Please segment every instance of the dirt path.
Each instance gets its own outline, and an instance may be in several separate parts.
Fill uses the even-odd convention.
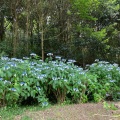
[[[103,108],[103,104],[101,103],[94,104],[92,103],[89,103],[85,104],[79,104],[64,106],[54,106],[48,109],[41,111],[30,112],[30,111],[25,112],[22,116],[16,116],[14,120],[23,120],[24,116],[26,116],[30,118],[31,119],[24,119],[27,120],[120,120],[120,108],[117,110],[107,110]]]

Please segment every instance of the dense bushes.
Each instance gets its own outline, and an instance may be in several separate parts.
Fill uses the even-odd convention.
[[[0,105],[11,105],[22,104],[27,100],[30,102],[39,103],[42,107],[46,106],[50,103],[56,102],[58,103],[62,103],[66,101],[70,101],[71,103],[84,102],[93,101],[98,102],[107,98],[110,97],[115,100],[120,99],[120,69],[117,64],[113,64],[113,65],[106,62],[101,61],[93,64],[88,67],[88,69],[84,70],[80,67],[75,66],[71,63],[70,62],[66,63],[59,61],[52,61],[44,62],[41,60],[37,60],[29,58],[20,59],[3,57],[0,60]]]
[[[98,75],[97,76],[97,83],[94,83],[95,86],[93,90],[93,91],[97,90],[96,91],[97,96],[99,94],[100,97],[104,99],[106,98],[110,98],[116,100],[119,98],[120,98],[120,67],[118,67],[118,64],[110,64],[109,62],[101,61],[97,61],[97,63],[93,63],[90,67],[89,73],[90,72],[92,74]]]

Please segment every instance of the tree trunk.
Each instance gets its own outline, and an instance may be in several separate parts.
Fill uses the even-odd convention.
[[[29,4],[30,4],[29,0],[27,2],[27,12],[26,25],[26,53],[28,56],[29,51],[28,53],[29,49]]]
[[[14,32],[13,45],[13,57],[16,57],[17,49],[17,40],[18,34],[17,30],[18,32],[17,21],[17,16],[15,16],[14,25]]]
[[[18,5],[20,1],[17,1],[15,4],[13,14],[14,17],[13,21],[14,19],[13,28],[14,32],[13,37],[14,35],[13,40],[13,57],[16,57],[17,55],[18,43],[19,45],[18,40],[18,15],[16,10]],[[11,7],[11,9],[12,9],[12,8]]]
[[[42,59],[44,62],[44,35],[43,22],[43,15],[42,13],[41,22],[41,43],[42,55]]]
[[[4,31],[4,16],[5,15],[1,14],[0,25],[0,42],[3,41],[5,32]]]

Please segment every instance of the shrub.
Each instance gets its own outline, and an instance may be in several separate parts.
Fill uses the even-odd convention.
[[[24,58],[24,59],[9,58],[5,57],[1,57],[0,62],[0,104],[3,105],[9,105],[24,104],[22,103],[26,101],[24,100],[29,100],[30,102],[34,102],[41,105],[43,107],[47,106],[51,101],[52,103],[55,101],[58,103],[62,103],[66,101],[67,100],[71,101],[73,103],[84,102],[93,101],[98,102],[107,98],[108,95],[112,96],[112,99],[119,99],[120,95],[120,68],[116,65],[118,64],[112,64],[105,62],[100,62],[94,63],[86,70],[84,70],[80,67],[78,67],[69,62],[70,63],[66,63],[59,61],[52,61],[42,62],[44,61],[38,59],[38,57],[33,57],[36,56],[32,54],[33,56],[29,58],[25,57]]]
[[[105,99],[109,97],[113,98],[112,99],[112,100],[116,100],[120,98],[120,66],[119,68],[118,64],[111,64],[108,62],[103,61],[99,61],[95,63],[94,62],[91,66],[90,64],[89,72],[92,74],[97,75],[97,80],[93,82],[95,83],[89,85],[90,93],[91,91],[94,95],[95,92],[94,98],[97,94],[97,97],[100,96],[101,96],[101,98]]]

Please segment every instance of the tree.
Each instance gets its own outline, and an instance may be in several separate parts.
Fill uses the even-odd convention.
[[[120,30],[120,26],[119,22],[120,12],[119,0],[109,0],[107,1],[101,0],[46,0],[1,0],[0,3],[1,7],[0,8],[0,48],[0,52],[4,51],[11,56],[18,57],[28,56],[30,52],[34,52],[42,56],[43,61],[45,52],[53,52],[57,55],[59,54],[64,57],[76,59],[81,65],[81,62],[84,67],[86,65],[84,64],[93,62],[96,57],[101,59],[114,61],[114,58],[116,58],[116,61],[119,61],[119,48],[120,40],[119,42]]]

